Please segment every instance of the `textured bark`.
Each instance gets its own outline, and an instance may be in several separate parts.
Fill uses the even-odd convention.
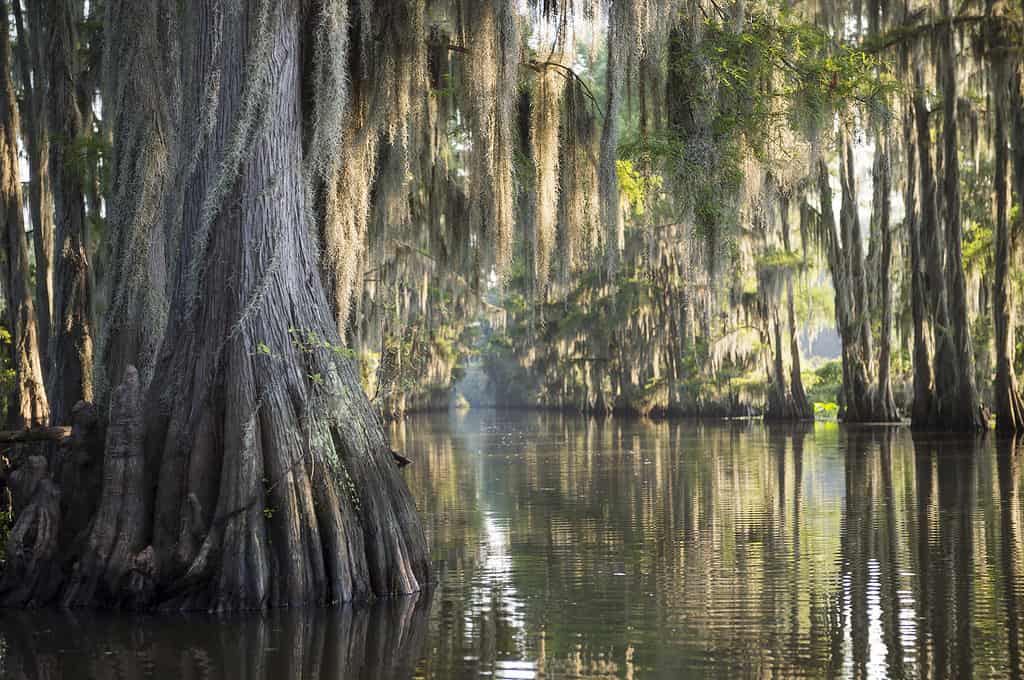
[[[44,386],[39,347],[40,343],[34,303],[29,284],[29,265],[28,248],[23,219],[21,185],[18,176],[18,143],[19,117],[11,76],[11,49],[6,21],[8,16],[6,0],[0,0],[0,89],[0,216],[3,220],[0,238],[7,261],[7,278],[3,286],[7,296],[7,311],[11,322],[11,340],[14,357],[15,379],[13,402],[9,411],[10,425],[17,429],[47,424],[49,416],[49,408]]]
[[[4,569],[0,586],[0,595],[5,603],[15,602],[27,606],[47,604],[56,596],[61,582],[58,535],[61,528],[60,489],[52,479],[47,458],[34,454],[8,477],[8,485],[11,490],[17,519],[8,537]]]
[[[946,429],[965,431],[982,429],[987,426],[982,419],[980,405],[975,383],[973,348],[971,339],[965,277],[962,260],[962,233],[959,170],[959,141],[957,125],[957,94],[954,40],[951,4],[949,0],[943,0],[944,13],[950,20],[944,28],[940,52],[941,78],[943,94],[943,183],[944,213],[946,224],[946,263],[945,271],[949,297],[949,332],[953,350],[952,361],[936,365],[936,381],[939,388],[938,397],[941,421]]]
[[[150,422],[150,441],[163,442],[154,512],[153,542],[160,579],[171,582],[168,605],[178,607],[242,608],[338,601],[375,594],[413,592],[427,577],[426,546],[412,500],[392,460],[379,420],[359,386],[354,366],[323,345],[341,345],[318,275],[302,184],[299,2],[246,2],[238,24],[223,23],[215,46],[216,3],[196,0],[188,9],[186,35],[197,35],[190,67],[198,82],[217,70],[222,77],[214,123],[186,189],[183,264],[150,398],[157,416]],[[196,110],[187,120],[202,119],[205,101],[193,100]],[[261,343],[270,350],[266,355],[255,352]]]
[[[888,148],[882,135],[878,135],[873,181],[875,185],[874,196],[874,205],[877,215],[876,232],[880,239],[879,286],[879,300],[881,307],[881,324],[879,370],[875,410],[879,420],[894,421],[900,419],[893,396],[890,376],[893,314],[891,277],[892,239],[890,220],[891,172]]]
[[[787,309],[791,366],[790,389],[794,407],[794,415],[801,420],[813,419],[814,415],[813,408],[807,398],[802,381],[801,361],[795,313],[792,274],[786,280]],[[783,243],[787,252],[793,252],[790,235],[789,206],[789,197],[782,197],[780,208],[781,212]]]
[[[1013,308],[1011,298],[1010,269],[1014,260],[1009,226],[1008,205],[1008,156],[1006,123],[1007,113],[1006,102],[1009,98],[1006,74],[997,68],[996,80],[997,86],[993,99],[996,103],[994,135],[995,155],[994,177],[996,210],[995,239],[995,268],[993,286],[993,317],[995,331],[996,373],[995,393],[996,429],[1002,432],[1012,432],[1024,428],[1024,403],[1018,386],[1014,368]]]
[[[143,604],[151,598],[155,577],[152,549],[145,551],[146,519],[149,515],[144,462],[143,433],[139,377],[134,367],[128,367],[122,383],[113,396],[110,407],[110,420],[106,434],[102,495],[96,512],[92,519],[88,537],[82,556],[76,563],[62,597],[64,605],[88,605],[98,600],[113,604]]]
[[[844,343],[844,372],[848,380],[844,380],[845,408],[844,420],[852,422],[878,420],[875,410],[876,394],[871,382],[873,377],[873,353],[868,300],[867,279],[864,262],[863,239],[857,208],[857,189],[855,179],[852,145],[848,139],[844,139],[840,165],[841,199],[840,219],[841,249],[841,266],[845,268],[846,304],[847,308]]]
[[[70,0],[48,0],[49,52],[48,112],[51,135],[50,164],[56,219],[56,260],[54,290],[54,326],[50,350],[52,369],[48,374],[51,415],[54,423],[68,423],[73,406],[80,400],[92,401],[92,373],[91,288],[88,257],[83,172],[75,157],[75,144],[80,142],[84,129],[77,99],[75,78],[78,72],[75,30],[75,3]]]
[[[129,364],[137,367],[143,389],[149,384],[167,315],[167,260],[165,244],[172,208],[166,204],[170,192],[171,154],[175,129],[170,110],[177,81],[166,74],[178,65],[168,56],[173,53],[168,37],[162,32],[160,16],[169,10],[163,2],[147,2],[140,6],[132,0],[107,0],[106,11],[104,103],[112,144],[110,175],[114,178],[107,216],[109,301],[98,343],[97,400],[104,404],[107,391],[120,383]]]
[[[1017,208],[1018,220],[1022,220],[1015,227],[1024,222],[1024,74],[1019,67],[1011,76],[1009,111],[1013,114],[1008,124],[1012,125],[1011,139],[1012,153],[1012,171],[1013,203]]]
[[[873,380],[873,355],[862,239],[856,206],[856,189],[854,181],[852,146],[846,142],[842,146],[840,169],[842,192],[840,224],[837,230],[832,210],[832,196],[827,165],[823,159],[818,162],[818,184],[821,207],[821,230],[823,234],[835,291],[836,320],[842,344],[843,384],[841,398],[841,418],[847,422],[891,421],[897,418],[896,413],[884,410]]]
[[[60,445],[44,448],[42,454],[33,454],[16,461],[14,468],[7,476],[7,484],[12,493],[15,518],[6,546],[6,560],[0,582],[0,605],[38,606],[52,603],[58,597],[65,578],[70,552],[67,547],[78,542],[95,505],[99,489],[99,470],[95,464],[102,444],[98,439],[98,419],[94,408],[81,404],[73,411],[72,436],[61,440]]]
[[[779,310],[779,301],[770,300],[766,298],[761,301],[764,316],[770,315],[770,319],[764,318],[765,323],[770,321],[772,340],[769,347],[773,357],[771,368],[768,373],[769,387],[767,403],[764,416],[765,420],[784,421],[797,421],[813,418],[813,411],[807,401],[803,388],[800,373],[799,347],[797,340],[793,305],[792,272],[784,272],[789,329],[788,350],[791,356],[792,367],[788,380],[784,365],[784,343]],[[789,230],[788,199],[784,196],[780,196],[781,227],[784,247],[787,252],[791,251]]]
[[[12,2],[16,26],[19,72],[26,115],[21,116],[23,136],[29,169],[29,203],[35,261],[35,306],[40,342],[41,363],[45,378],[49,370],[49,339],[51,334],[54,232],[54,207],[49,178],[49,136],[47,125],[46,84],[48,77],[46,66],[46,51],[49,43],[46,34],[46,2],[28,2],[27,23],[21,9],[21,0]]]
[[[0,431],[0,443],[50,442],[60,442],[71,436],[71,428],[66,426],[57,426],[55,427],[36,427],[19,430]]]
[[[785,375],[782,351],[782,334],[776,297],[777,287],[774,271],[762,271],[758,270],[758,301],[756,306],[757,322],[764,365],[767,389],[764,419],[769,421],[792,420],[792,402]],[[755,213],[753,226],[755,233],[759,235],[759,247],[763,249],[767,248],[767,223],[760,213]]]
[[[905,115],[904,128],[906,159],[905,225],[908,236],[911,292],[911,310],[913,326],[913,370],[914,394],[911,417],[913,423],[927,422],[932,409],[931,405],[933,384],[931,357],[929,347],[930,330],[927,313],[925,267],[917,202],[917,147],[914,137],[914,126],[913,113],[908,102],[908,110]]]
[[[789,420],[794,418],[791,398],[786,381],[782,351],[782,332],[777,310],[771,309],[771,319],[761,317],[762,324],[770,324],[771,342],[765,342],[766,350],[771,356],[771,360],[765,359],[768,383],[768,395],[764,418],[768,420]],[[768,303],[762,302],[763,307],[769,307]]]
[[[622,103],[627,57],[618,47],[622,41],[616,39],[616,31],[622,30],[614,19],[609,22],[607,41],[606,99],[605,108],[606,112],[602,126],[599,168],[600,215],[601,223],[606,226],[605,245],[608,271],[613,272],[618,269],[625,243],[624,224],[619,204],[619,184],[615,161],[619,132],[619,114]],[[622,4],[615,4],[613,11],[625,12]]]
[[[429,565],[425,539],[411,498],[377,416],[360,386],[355,366],[344,354],[319,274],[302,147],[303,117],[301,2],[246,0],[230,18],[222,13],[218,0],[193,0],[171,8],[182,45],[182,89],[183,153],[173,153],[175,181],[162,185],[167,206],[181,206],[181,225],[173,231],[177,257],[168,319],[148,390],[144,391],[137,371],[128,365],[111,401],[104,445],[89,446],[85,435],[73,436],[70,451],[38,484],[64,495],[56,512],[46,495],[27,499],[7,551],[18,580],[0,583],[0,594],[9,605],[60,601],[66,604],[225,610],[326,603],[416,591],[427,581]],[[152,7],[125,1],[108,13],[112,32],[154,20]],[[115,146],[115,167],[147,168],[131,143]],[[59,524],[55,542],[47,532],[43,553],[24,547],[44,521]],[[134,121],[151,114],[142,95],[120,105],[136,107]],[[146,41],[146,29],[128,34]],[[131,89],[131,74],[121,84]]]
[[[919,243],[924,252],[925,268],[925,290],[930,291],[929,310],[934,346],[932,369],[934,388],[928,413],[923,420],[915,413],[914,427],[963,431],[972,431],[981,428],[980,410],[974,388],[973,367],[966,316],[966,296],[961,257],[961,227],[959,219],[959,193],[956,163],[946,163],[943,192],[946,205],[946,220],[940,224],[935,170],[932,161],[930,114],[925,101],[923,76],[919,68],[915,74],[915,91],[914,102],[921,187]],[[946,141],[946,157],[956,159],[956,141]],[[943,131],[946,135],[955,134],[956,127],[954,123]],[[944,110],[944,118],[955,109],[952,102],[946,102],[949,111]],[[955,177],[955,184],[950,185],[950,177]],[[954,296],[952,291],[955,287],[960,291]],[[962,357],[966,353],[970,361]]]

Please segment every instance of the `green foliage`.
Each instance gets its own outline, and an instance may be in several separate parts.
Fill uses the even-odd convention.
[[[72,140],[69,149],[68,163],[79,178],[86,182],[96,182],[101,186],[108,186],[109,170],[110,145],[105,136],[99,133],[87,133],[80,135]]]
[[[806,266],[806,262],[800,254],[772,247],[769,248],[757,256],[755,264],[758,271],[787,272],[793,272],[798,271]]]
[[[832,360],[825,363],[812,372],[803,372],[802,377],[808,399],[815,407],[815,415],[819,415],[818,405],[822,405],[825,410],[820,415],[827,418],[831,412],[829,405],[838,402],[842,383],[842,366],[840,360]],[[834,410],[838,411],[838,407]]]
[[[14,515],[13,511],[8,510],[6,511],[0,511],[0,545],[6,546],[10,532],[13,527],[14,521]],[[0,554],[0,566],[5,559],[5,551]]]
[[[788,8],[780,9],[770,4],[749,12],[741,30],[735,31],[731,21],[710,19],[705,24],[705,37],[701,44],[701,54],[710,64],[718,86],[734,94],[737,104],[717,120],[716,129],[721,133],[739,132],[761,158],[780,141],[778,134],[784,124],[811,135],[818,132],[834,113],[843,112],[851,103],[881,108],[887,94],[895,88],[895,82],[886,63],[879,56],[852,45],[836,44],[826,31],[804,20]]]
[[[11,361],[11,348],[12,336],[7,328],[0,324],[0,414],[6,414],[9,407],[9,400],[15,388],[16,380],[16,370]]]
[[[644,174],[638,171],[630,159],[621,159],[616,162],[616,168],[621,195],[628,203],[635,217],[642,217],[646,210],[646,206],[650,195],[659,191],[662,187],[662,178],[656,174]]]
[[[328,351],[337,356],[349,359],[355,359],[357,355],[356,351],[340,344],[333,343],[319,336],[315,331],[290,327],[288,331],[294,347],[304,353],[310,353],[320,350]]]
[[[815,418],[821,420],[838,420],[839,408],[838,403],[832,402],[819,402],[815,401],[813,404]]]
[[[833,360],[825,363],[814,372],[818,380],[823,383],[830,384],[841,384],[842,380],[842,365],[840,360]]]

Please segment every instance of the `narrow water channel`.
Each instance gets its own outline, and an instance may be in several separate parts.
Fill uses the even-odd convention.
[[[132,616],[110,614],[0,611],[0,676],[16,678],[441,678],[916,677],[1020,677],[1024,587],[1022,475],[1024,448],[994,437],[953,439],[913,435],[906,428],[846,427],[828,424],[775,428],[753,422],[653,422],[576,417],[545,413],[473,412],[414,416],[391,427],[392,444],[416,462],[405,471],[424,517],[438,584],[418,597],[324,610],[297,610],[222,617],[206,615]]]

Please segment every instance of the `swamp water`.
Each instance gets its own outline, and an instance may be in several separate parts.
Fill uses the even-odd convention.
[[[438,583],[420,596],[331,609],[288,610],[220,617],[202,614],[147,616],[86,612],[0,611],[0,677],[125,679],[438,678],[918,677],[1021,677],[1024,614],[1024,447],[1006,440],[912,435],[906,428],[843,427],[832,424],[774,427],[754,422],[660,422],[576,417],[547,413],[472,412],[414,416],[390,427],[393,445],[416,462],[405,471],[424,518]]]

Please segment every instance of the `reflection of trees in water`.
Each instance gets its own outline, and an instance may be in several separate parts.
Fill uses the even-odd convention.
[[[454,668],[466,656],[483,669],[492,650],[474,636],[508,641],[492,649],[496,658],[515,656],[535,660],[553,671],[568,665],[595,674],[608,671],[610,658],[620,674],[635,661],[642,666],[668,668],[697,663],[749,673],[764,669],[802,668],[807,674],[824,667],[827,651],[816,632],[823,622],[833,560],[814,556],[839,546],[836,532],[821,532],[822,523],[802,537],[804,505],[821,516],[837,517],[838,504],[815,461],[805,466],[804,451],[808,429],[766,429],[748,424],[712,425],[585,419],[545,414],[528,416],[519,427],[526,436],[516,437],[515,427],[503,428],[504,436],[451,444],[402,433],[407,449],[431,461],[414,473],[413,490],[427,514],[428,531],[435,537],[453,526],[435,512],[457,516],[473,503],[444,497],[450,487],[479,500],[478,508],[503,519],[512,567],[498,578],[484,572],[485,558],[473,552],[488,539],[478,534],[446,545],[462,545],[460,584],[441,583],[440,615],[438,639],[461,638],[461,647],[447,650]],[[479,599],[473,591],[489,581],[496,600],[489,629],[467,626],[458,604]],[[509,600],[524,603],[523,623],[509,614]],[[486,522],[460,517],[459,525],[479,532]],[[798,659],[786,654],[792,643],[801,647]],[[545,631],[523,640],[522,630]]]
[[[50,680],[80,678],[108,680],[149,677],[197,680],[272,680],[298,678],[358,678],[376,680],[411,677],[423,649],[431,594],[382,600],[370,605],[272,610],[268,612],[225,616],[179,615],[141,616],[80,611],[5,611],[0,619],[0,633],[4,650],[0,676],[14,680]]]
[[[841,589],[832,599],[836,610],[831,619],[839,624],[831,629],[832,669],[851,677],[885,676],[902,678],[906,673],[904,639],[913,639],[915,622],[901,617],[903,603],[902,594],[908,593],[906,564],[909,558],[907,548],[900,545],[903,510],[900,505],[907,492],[907,484],[912,482],[912,471],[908,471],[901,456],[893,457],[894,447],[907,446],[906,431],[891,427],[848,428],[844,433],[843,452],[845,487],[845,508],[841,531]]]
[[[963,677],[970,674],[1021,677],[1022,542],[1021,447],[1011,440],[948,440],[896,428],[768,427],[748,424],[656,423],[529,414],[506,421],[478,413],[463,423],[417,418],[391,427],[392,444],[416,461],[406,472],[425,521],[439,578],[430,608],[424,599],[387,601],[363,609],[277,611],[253,616],[167,618],[108,615],[2,612],[0,678],[129,678],[144,675],[191,678],[396,677],[462,677],[487,672],[527,677],[536,669],[556,677],[607,678],[632,674],[740,676]]]
[[[1007,625],[1007,657],[1009,668],[1015,679],[1024,676],[1021,654],[1021,561],[1023,557],[1021,537],[1020,465],[1019,457],[1022,453],[1019,441],[1015,438],[1000,438],[997,442],[997,461],[1000,510],[1001,538],[999,542],[999,565],[1002,578],[999,584]]]
[[[503,659],[527,660],[552,674],[623,675],[631,668],[749,676],[956,677],[983,671],[1000,675],[1009,664],[1020,678],[1021,520],[1019,454],[991,441],[936,439],[893,427],[779,426],[590,419],[549,414],[519,415],[512,421],[467,422],[465,434],[417,437],[419,425],[406,432],[406,449],[415,453],[414,491],[426,511],[435,552],[449,573],[431,619],[432,635],[441,647],[427,662],[435,671],[494,670]],[[487,568],[498,539],[505,566]]]
[[[841,531],[841,581],[830,618],[839,623],[832,628],[832,672],[851,677],[971,677],[975,675],[1021,677],[1019,611],[1022,584],[1019,572],[1020,477],[1016,474],[1017,456],[1013,442],[950,438],[890,428],[846,429],[844,461],[847,500]]]

